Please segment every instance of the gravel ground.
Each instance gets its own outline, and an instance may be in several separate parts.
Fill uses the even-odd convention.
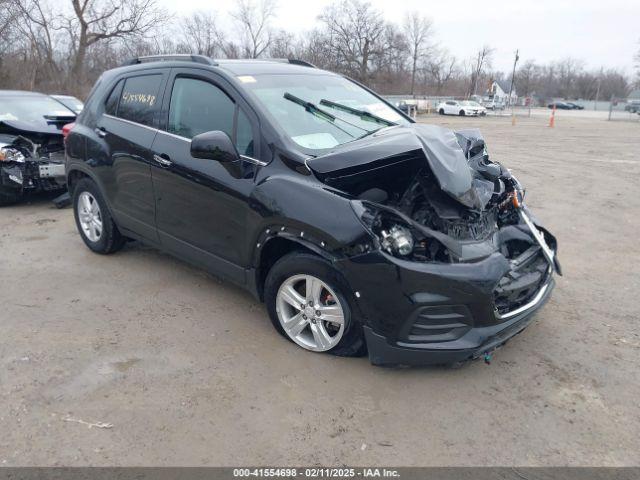
[[[640,125],[558,115],[555,129],[547,128],[545,117],[519,118],[516,127],[504,116],[474,119],[436,116],[423,119],[457,128],[480,126],[493,156],[508,165],[527,187],[528,204],[559,239],[565,276],[559,279],[555,294],[530,328],[496,353],[492,365],[473,361],[461,368],[384,369],[371,366],[366,359],[348,359],[308,353],[281,338],[273,329],[262,306],[244,292],[168,256],[135,243],[109,258],[90,253],[76,232],[70,209],[56,210],[46,199],[0,210],[0,465],[341,465],[637,465],[640,458],[640,338],[639,334],[640,196],[637,192],[640,175]]]

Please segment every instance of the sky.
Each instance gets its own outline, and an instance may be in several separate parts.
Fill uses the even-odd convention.
[[[435,31],[434,40],[461,60],[469,59],[482,45],[487,44],[495,49],[493,67],[506,72],[511,70],[516,49],[520,50],[520,62],[532,59],[543,64],[570,56],[583,60],[587,68],[618,68],[630,75],[633,71],[633,56],[640,48],[640,0],[494,0],[490,1],[462,0],[369,0],[383,15],[386,20],[400,24],[408,11],[418,11],[432,19]],[[272,25],[296,33],[302,33],[318,25],[317,17],[332,0],[278,0],[278,15]],[[173,0],[157,0],[168,10],[177,14],[184,14],[196,10],[213,10],[220,15],[219,25],[223,27],[231,23],[228,14],[235,6],[235,0],[180,0],[178,11]]]

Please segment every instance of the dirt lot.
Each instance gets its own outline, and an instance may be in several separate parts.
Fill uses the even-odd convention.
[[[553,297],[532,326],[496,354],[490,367],[479,361],[458,369],[387,369],[372,367],[366,359],[347,359],[308,353],[279,337],[273,329],[263,307],[244,292],[154,250],[133,244],[112,257],[97,256],[85,248],[76,232],[70,209],[56,210],[47,200],[0,210],[0,465],[234,465],[238,464],[467,465],[637,465],[640,458],[640,336],[638,332],[640,284],[640,193],[640,124],[565,116],[559,111],[555,129],[546,128],[547,118],[520,119],[514,128],[508,118],[431,117],[427,120],[455,127],[481,126],[493,157],[509,166],[526,186],[529,205],[559,239],[564,271]]]

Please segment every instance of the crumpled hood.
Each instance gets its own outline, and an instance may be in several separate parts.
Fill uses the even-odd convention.
[[[439,126],[413,123],[409,125],[386,128],[372,135],[345,145],[338,150],[323,156],[308,161],[307,165],[321,180],[355,174],[362,171],[403,160],[407,154],[422,153],[442,190],[466,206],[482,210],[491,197],[493,190],[493,182],[486,179],[488,175],[485,168],[478,168],[477,162],[472,162],[466,158],[484,149],[484,141],[478,130],[467,130],[456,132]],[[500,165],[494,164],[500,172]]]

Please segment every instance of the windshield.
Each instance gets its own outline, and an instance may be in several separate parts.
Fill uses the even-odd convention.
[[[60,102],[66,107],[77,113],[80,113],[84,107],[83,102],[78,99],[74,97],[68,96],[53,96],[53,98]]]
[[[292,140],[304,149],[313,150],[325,150],[355,140],[386,126],[397,124],[405,124],[410,123],[394,110],[372,94],[345,78],[332,75],[257,75],[237,77],[247,89],[253,92],[259,101],[269,112]]]
[[[15,96],[0,96],[0,121],[18,121],[35,124],[41,124],[46,123],[48,119],[54,119],[57,117],[76,117],[73,112],[55,100],[49,97],[32,96],[24,95],[19,95]]]

